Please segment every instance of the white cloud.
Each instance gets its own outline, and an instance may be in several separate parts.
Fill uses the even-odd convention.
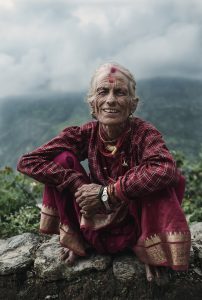
[[[14,2],[16,2],[14,0],[10,0],[4,1],[5,0],[0,0],[0,8],[3,9],[7,9],[7,10],[9,9],[13,9],[15,4]]]
[[[70,91],[86,89],[92,72],[99,64],[108,60],[118,61],[134,71],[137,79],[156,76],[182,76],[196,78],[201,78],[202,72],[201,50],[202,38],[202,0],[172,0],[164,1],[156,0],[112,1],[99,1],[37,0],[0,0],[0,73],[1,97],[33,92],[44,89],[55,91]]]

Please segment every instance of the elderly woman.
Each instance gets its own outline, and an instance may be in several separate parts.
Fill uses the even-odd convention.
[[[138,101],[135,92],[136,83],[131,73],[125,67],[112,63],[107,63],[100,66],[96,71],[92,79],[88,97],[88,102],[91,108],[93,117],[97,119],[81,126],[66,127],[58,136],[30,153],[23,155],[18,164],[19,171],[45,184],[41,214],[40,231],[44,233],[60,235],[60,242],[63,248],[62,258],[68,263],[72,264],[78,256],[86,256],[90,247],[98,253],[116,253],[130,248],[146,266],[146,274],[149,281],[159,276],[159,266],[169,267],[175,270],[187,270],[190,246],[190,234],[185,217],[180,206],[184,190],[184,180],[177,169],[174,161],[163,140],[161,135],[155,127],[137,117],[133,117]],[[79,162],[88,158],[90,174],[88,176]]]

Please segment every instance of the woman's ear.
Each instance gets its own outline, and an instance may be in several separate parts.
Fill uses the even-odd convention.
[[[90,100],[89,106],[90,104],[91,112],[90,110],[91,116],[95,119],[96,119],[95,108],[95,102],[93,99],[91,102]]]
[[[134,113],[136,110],[139,100],[139,99],[137,96],[136,98],[132,98],[131,103],[131,113]]]

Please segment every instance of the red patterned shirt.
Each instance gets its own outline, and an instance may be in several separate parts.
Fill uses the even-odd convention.
[[[66,169],[53,161],[54,157],[64,151],[70,151],[74,153],[80,161],[88,159],[91,181],[105,186],[112,182],[115,182],[116,192],[119,198],[125,200],[132,198],[146,195],[152,192],[157,191],[165,187],[176,183],[179,176],[175,163],[163,140],[161,135],[153,125],[138,118],[133,118],[130,122],[123,135],[122,142],[115,155],[106,155],[105,147],[99,135],[99,124],[96,120],[80,126],[74,126],[66,128],[57,136],[47,143],[33,151],[22,156],[18,163],[17,170],[43,183],[53,185],[60,191],[67,187],[74,193],[79,186],[83,185],[86,181],[83,174],[71,169]]]

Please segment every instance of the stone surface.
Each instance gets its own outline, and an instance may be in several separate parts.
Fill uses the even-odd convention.
[[[190,264],[194,264],[195,258],[195,253],[192,245],[191,244],[190,255]]]
[[[61,248],[59,244],[58,240],[56,240],[57,236],[55,236],[47,242],[44,243],[37,249],[36,254],[36,258],[34,264],[34,272],[35,270],[37,276],[41,278],[47,279],[51,281],[61,279],[62,277],[63,266],[60,261],[59,256],[59,252]]]
[[[194,242],[193,247],[195,253],[195,257],[197,257],[198,258],[200,262],[201,269],[202,271],[202,244],[195,243]]]
[[[32,252],[37,246],[39,242],[39,236],[32,234],[28,233],[24,233],[24,234],[17,236],[12,237],[6,240],[1,240],[0,247],[0,275],[6,275],[18,272],[20,272],[32,264],[34,260],[32,256]]]
[[[202,222],[201,222],[194,224],[190,226],[190,228],[192,239],[192,245],[194,253],[195,262],[196,262],[198,258],[199,262],[201,263],[197,266],[201,269],[202,272]]]
[[[46,279],[48,281],[60,280],[61,279],[71,280],[75,278],[83,273],[89,272],[93,270],[101,271],[106,269],[110,264],[111,260],[110,256],[92,255],[89,257],[84,259],[80,258],[75,264],[74,266],[70,267],[64,262],[60,261],[60,253],[61,247],[59,241],[58,236],[53,236],[49,241],[41,245],[38,249],[36,253],[36,257],[35,261],[34,266],[35,271],[38,277]]]
[[[114,259],[113,264],[113,273],[116,278],[117,279],[123,281],[129,281],[137,279],[137,277],[144,276],[145,272],[145,270],[144,265],[139,262],[134,256],[134,255],[124,255]]]
[[[200,223],[196,223],[190,226],[191,235],[193,240],[199,244],[202,244],[202,222],[198,222]]]
[[[94,254],[87,258],[83,258],[78,261],[72,268],[74,272],[82,272],[95,270],[100,271],[102,271],[106,269],[110,266],[111,262],[111,257],[107,255],[103,256],[104,255],[96,255]]]
[[[200,238],[201,230],[201,224],[190,227],[192,231],[193,247],[191,253],[191,262],[189,272],[172,272],[168,273],[170,277],[169,283],[163,286],[158,286],[157,282],[152,284],[147,282],[145,274],[144,265],[137,260],[133,254],[129,253],[106,256],[92,254],[89,258],[80,258],[73,267],[68,267],[65,263],[60,261],[60,246],[58,236],[48,237],[44,241],[41,236],[28,233],[5,240],[0,240],[0,299],[5,300],[35,300],[54,299],[65,300],[69,299],[74,300],[126,300],[151,300],[196,300],[201,299],[202,289],[201,249],[202,245]]]

